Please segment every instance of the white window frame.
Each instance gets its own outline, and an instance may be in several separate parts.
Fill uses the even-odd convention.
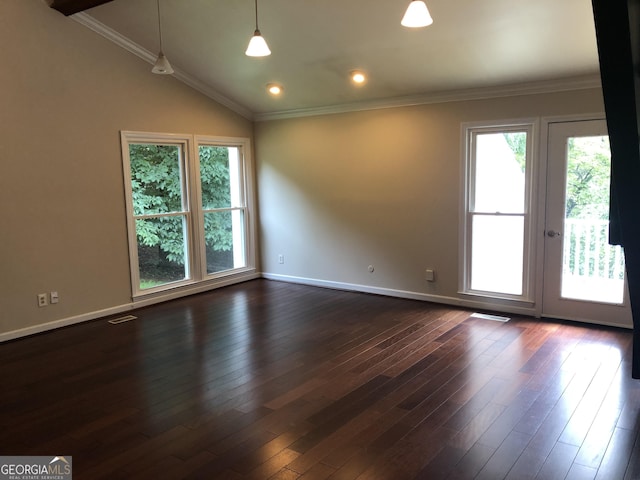
[[[535,246],[536,206],[533,193],[535,189],[534,181],[537,177],[538,161],[537,163],[538,123],[537,119],[522,119],[494,122],[475,122],[462,124],[461,133],[461,194],[459,249],[459,294],[503,301],[529,307],[534,305]],[[512,132],[527,132],[527,140],[524,211],[521,215],[524,221],[522,295],[477,290],[471,289],[471,273],[472,225],[474,216],[481,213],[475,212],[473,203],[475,195],[475,139],[479,134],[506,133]],[[500,216],[514,214],[496,214]]]
[[[171,291],[173,298],[257,277],[256,270],[256,236],[254,180],[254,171],[251,156],[251,144],[249,138],[208,136],[200,135],[121,131],[121,141],[127,221],[130,266],[133,300],[164,296]],[[129,144],[179,145],[182,150],[183,187],[185,191],[185,198],[183,204],[187,220],[186,237],[187,254],[185,259],[186,279],[146,289],[140,289],[138,246],[132,195]],[[209,274],[207,272],[204,236],[204,212],[202,208],[202,195],[200,178],[199,145],[210,146],[237,147],[239,154],[238,184],[241,203],[228,210],[241,210],[243,214],[243,251],[245,262],[244,266]]]
[[[203,241],[199,243],[199,260],[202,273],[208,278],[213,278],[228,275],[232,272],[243,271],[248,268],[255,270],[255,257],[254,248],[249,249],[249,246],[255,246],[254,237],[248,233],[254,231],[249,221],[252,217],[249,205],[253,205],[253,174],[248,161],[249,140],[229,137],[219,137],[196,135],[194,154],[197,160],[195,167],[195,187],[198,210],[197,223],[197,230],[200,239],[204,234],[204,215],[211,212],[236,211],[242,212],[243,254],[245,261],[245,266],[211,274],[207,274],[206,257],[206,247]],[[232,175],[238,175],[238,184],[232,183],[231,188],[237,187],[237,194],[240,199],[240,204],[234,206],[204,210],[202,206],[202,195],[200,177],[199,146],[236,147],[240,156],[237,172],[231,171]]]

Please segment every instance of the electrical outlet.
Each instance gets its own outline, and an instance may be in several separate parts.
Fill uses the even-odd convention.
[[[57,291],[51,291],[50,294],[50,303],[53,304],[57,304],[59,301],[59,295]]]
[[[37,295],[38,305],[40,307],[44,307],[48,305],[47,299],[47,295],[46,293],[42,293]]]
[[[278,257],[278,263],[280,264],[284,264],[284,256],[283,254],[279,254]]]
[[[426,271],[425,269],[425,280],[429,282],[434,282],[435,280],[435,271],[431,269],[427,269]]]

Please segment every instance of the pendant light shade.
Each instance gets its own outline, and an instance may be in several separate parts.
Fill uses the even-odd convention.
[[[162,35],[161,23],[160,4],[160,0],[157,0],[158,26],[160,50],[156,61],[152,69],[152,73],[157,74],[162,74],[169,75],[175,73],[169,62],[165,56],[163,52]]]
[[[175,73],[169,62],[165,56],[162,52],[160,52],[152,70],[152,73],[159,74],[170,74]]]
[[[401,22],[404,27],[415,28],[424,27],[432,24],[433,20],[424,1],[420,0],[414,0],[409,5]]]
[[[257,0],[255,0],[255,30],[253,35],[250,41],[245,53],[247,56],[258,57],[269,56],[271,52],[264,38],[261,34],[258,25],[258,11]]]
[[[271,54],[271,52],[266,42],[262,36],[259,30],[255,30],[254,34],[250,40],[249,44],[245,53],[247,56],[258,57],[267,56]]]

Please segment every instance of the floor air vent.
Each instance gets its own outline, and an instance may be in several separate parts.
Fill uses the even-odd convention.
[[[127,315],[125,316],[114,319],[107,321],[111,324],[118,324],[126,322],[137,319],[138,318],[132,315]]]
[[[487,320],[489,320],[501,322],[507,322],[511,319],[509,317],[505,317],[496,315],[486,314],[476,312],[472,314],[471,313],[470,317]]]

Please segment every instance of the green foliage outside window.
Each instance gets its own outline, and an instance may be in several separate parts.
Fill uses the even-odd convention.
[[[503,135],[507,144],[508,144],[514,155],[517,163],[521,169],[523,173],[525,172],[526,162],[526,148],[527,134],[524,132],[514,132],[510,133],[504,133]]]
[[[134,215],[158,215],[182,212],[187,210],[186,185],[184,178],[187,172],[182,171],[181,148],[175,145],[130,144],[130,157],[133,207]],[[167,270],[166,261],[180,267],[178,275],[184,276],[185,248],[185,228],[180,216],[156,217],[136,219],[136,232],[140,255],[148,258],[141,260],[141,264],[154,256],[159,259],[155,262],[160,270]],[[203,146],[199,148],[203,210],[231,207],[231,197],[229,163],[229,151],[228,147]],[[205,231],[204,235],[207,252],[229,252],[232,248],[231,216],[223,214],[204,214]],[[156,272],[159,277],[165,278],[167,272]],[[154,272],[147,266],[146,270],[154,277]]]
[[[566,218],[588,218],[604,220],[609,220],[610,147],[608,135],[597,137],[583,137],[569,138],[568,147]]]
[[[566,218],[596,218],[608,221],[609,215],[608,209],[609,201],[610,163],[610,153],[609,140],[607,136],[569,138],[568,151],[567,185]],[[512,133],[503,133],[505,140],[513,152],[516,161],[524,174],[526,161],[526,134],[522,132],[514,132]]]
[[[200,173],[202,192],[202,204],[204,210],[232,207],[229,161],[229,152],[228,147],[200,146],[199,150],[200,164]],[[233,246],[231,219],[230,215],[222,214],[206,214],[204,217],[206,246],[216,251],[230,251]]]

